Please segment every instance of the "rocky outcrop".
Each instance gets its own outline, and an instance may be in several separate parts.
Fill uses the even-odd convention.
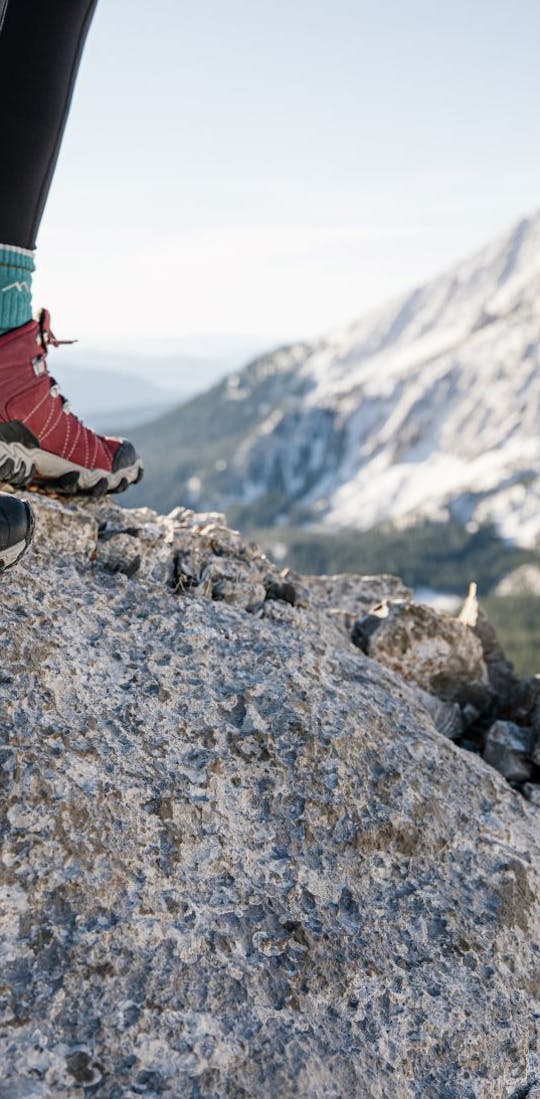
[[[313,580],[279,572],[216,515],[197,516],[180,508],[165,519],[148,510],[123,511],[112,504],[69,506],[36,497],[38,528],[35,552],[0,584],[3,643],[0,689],[1,863],[0,1098],[15,1099],[274,1097],[397,1099],[498,1099],[534,1093],[540,1083],[537,1037],[540,981],[540,812],[478,755],[461,751],[435,727],[434,681],[424,669],[415,681],[414,661],[386,667],[351,643],[348,615],[359,619],[385,598],[407,599],[394,580]],[[456,628],[475,655],[476,681],[485,689],[487,674],[471,627],[431,618],[433,649]],[[454,692],[442,704],[465,711]]]
[[[373,658],[442,700],[475,706],[483,710],[491,699],[491,690],[481,642],[473,630],[449,616],[439,614],[432,607],[401,601],[385,601],[359,620],[353,629],[352,641]]]
[[[478,603],[476,585],[472,585],[457,620],[430,607],[413,603],[407,595],[387,596],[354,622],[350,636],[353,643],[373,659],[396,672],[407,681],[416,685],[417,698],[425,705],[437,729],[462,747],[479,754],[526,796],[537,802],[536,794],[529,793],[540,780],[540,676],[520,681],[500,645],[495,631]]]

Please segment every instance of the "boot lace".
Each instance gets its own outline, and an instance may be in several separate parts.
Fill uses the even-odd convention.
[[[42,309],[38,318],[39,330],[38,343],[41,347],[41,351],[32,362],[37,373],[48,373],[50,380],[50,394],[52,398],[60,397],[62,401],[62,411],[67,415],[72,414],[72,407],[70,401],[63,396],[60,386],[48,371],[47,364],[47,354],[49,346],[57,347],[63,345],[74,344],[78,340],[58,340],[52,331],[50,323],[50,315],[48,310]]]

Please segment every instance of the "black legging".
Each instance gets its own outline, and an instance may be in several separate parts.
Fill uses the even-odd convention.
[[[0,243],[33,249],[56,163],[86,36],[98,0],[0,0]]]

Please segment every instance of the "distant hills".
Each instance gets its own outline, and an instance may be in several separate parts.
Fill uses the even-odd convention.
[[[439,277],[316,344],[303,343],[271,351],[163,417],[134,431],[135,440],[146,458],[146,480],[130,494],[130,503],[150,503],[162,510],[181,504],[226,511],[233,522],[246,526],[321,524],[324,529],[368,529],[386,522],[406,524],[449,517],[465,525],[493,524],[501,536],[530,547],[540,536],[540,222],[540,216],[522,221],[504,236]]]
[[[157,340],[151,345],[142,340],[136,352],[127,351],[86,349],[77,343],[51,358],[51,368],[77,413],[92,426],[103,432],[117,433],[155,418],[207,388],[245,360],[248,348],[253,354],[254,338],[240,335],[218,334],[182,337],[177,340]]]
[[[184,397],[188,397],[189,393],[182,394],[180,390],[168,389],[154,384],[136,373],[96,367],[90,359],[88,366],[63,363],[61,359],[50,364],[54,374],[77,414],[91,426],[102,432],[113,432],[121,431],[129,426],[146,421],[153,416],[158,416]]]

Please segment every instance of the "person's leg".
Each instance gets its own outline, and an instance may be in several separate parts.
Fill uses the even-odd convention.
[[[2,155],[0,171],[0,333],[25,323],[31,318],[31,281],[36,238],[58,155],[83,47],[97,0],[8,0],[0,17],[0,101],[1,105],[0,136]]]
[[[35,248],[38,229],[57,160],[86,36],[97,4],[97,0],[8,0],[0,38],[0,84],[2,165],[0,169],[0,241],[30,250]]]
[[[7,0],[2,23],[0,2],[0,147],[3,153],[0,168],[0,478],[20,485],[31,479],[54,482],[56,487],[67,492],[93,492],[122,491],[142,476],[142,464],[129,442],[101,437],[86,427],[73,415],[46,367],[47,345],[56,343],[51,334],[48,314],[43,310],[38,323],[31,321],[31,282],[37,233],[57,160],[84,43],[98,0]]]

